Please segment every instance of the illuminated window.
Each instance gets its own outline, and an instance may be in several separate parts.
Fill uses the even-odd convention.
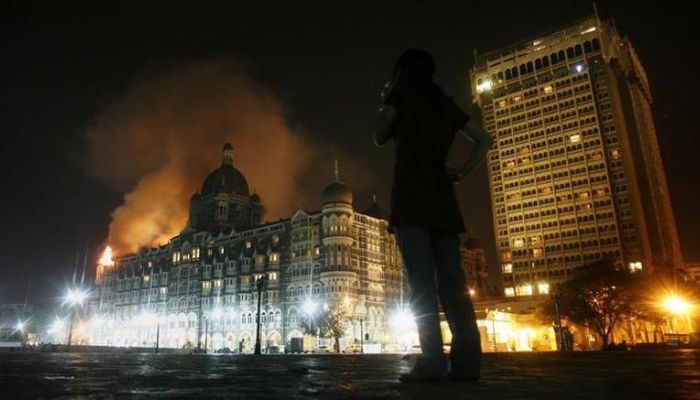
[[[319,255],[320,253],[320,249],[317,247],[315,247],[314,250],[314,255]]]
[[[511,253],[509,251],[505,251],[501,253],[501,259],[504,261],[510,261],[511,259]]]
[[[152,261],[148,261],[148,268],[151,268],[153,265]]]
[[[600,152],[595,152],[590,154],[590,158],[593,160],[599,160],[603,157],[602,156]]]
[[[574,134],[570,136],[569,135],[569,139],[571,143],[579,143],[581,139],[581,138],[579,134]]]
[[[279,236],[277,235],[273,235],[272,239],[272,243],[275,245],[277,245],[279,242]]]
[[[275,253],[271,253],[269,257],[270,258],[270,262],[275,263],[279,261],[279,254]]]
[[[272,281],[276,281],[277,279],[277,272],[271,272],[269,273],[268,274],[268,280]]]
[[[537,248],[533,249],[533,257],[537,258],[542,256],[543,254],[543,250],[540,248]]]
[[[589,193],[586,191],[579,193],[579,198],[583,199],[587,199],[589,197]]]
[[[214,287],[217,287],[218,288],[222,286],[222,281],[220,280],[216,280],[212,281],[214,282]]]
[[[167,294],[167,292],[168,288],[166,287],[161,287],[160,289],[160,293],[163,294]]]
[[[194,248],[191,253],[192,253],[192,259],[198,259],[200,256],[200,249],[198,248]]]
[[[513,243],[513,247],[518,248],[522,248],[524,245],[524,240],[521,238],[517,238],[519,239],[514,239]]]
[[[507,107],[507,101],[505,100],[501,100],[501,102],[500,100],[498,104],[499,106],[499,107],[503,108]]]
[[[515,292],[513,287],[506,287],[504,291],[506,297],[513,297],[515,296]]]
[[[513,272],[513,264],[511,263],[504,263],[502,267],[503,273],[507,273],[508,274]]]
[[[539,236],[532,236],[530,239],[532,245],[539,245],[541,242],[541,237]]]
[[[552,188],[550,187],[545,187],[542,189],[542,193],[545,194],[550,194],[552,192]]]
[[[206,282],[202,282],[202,285],[203,289],[210,289],[211,287],[211,282],[207,281]]]
[[[473,297],[476,293],[475,289],[470,288],[468,291],[470,297]]]
[[[521,102],[522,100],[522,96],[516,96],[513,98],[513,102],[518,103],[516,102]]]
[[[252,245],[253,244],[249,241],[246,241],[245,243],[245,247],[246,249],[250,249]]]
[[[619,150],[616,149],[611,151],[611,157],[616,160],[620,158]]]
[[[543,90],[545,94],[549,94],[553,92],[553,87],[550,85],[543,87]]]
[[[144,276],[143,278],[144,282],[149,282],[150,280],[150,276],[146,275],[148,276]]]
[[[265,257],[266,256],[260,255],[256,257],[256,266],[260,266],[264,265]]]
[[[517,295],[522,296],[527,296],[532,295],[532,285],[528,284],[524,284],[526,285],[518,285],[516,289]]]
[[[631,272],[637,272],[642,270],[642,263],[638,261],[634,262],[630,262],[628,265]]]
[[[513,160],[506,162],[506,167],[511,168],[515,167],[515,162]]]
[[[220,254],[221,254],[223,255],[225,251],[224,247],[221,247],[220,250]]]
[[[550,286],[549,285],[547,282],[539,282],[537,288],[538,286],[538,293],[543,294],[548,294]]]

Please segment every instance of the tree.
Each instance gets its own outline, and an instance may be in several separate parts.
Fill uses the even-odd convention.
[[[572,279],[558,285],[550,299],[545,302],[542,312],[548,317],[550,322],[556,318],[554,306],[558,306],[561,317],[589,328],[596,332],[602,339],[604,349],[608,346],[614,328],[623,317],[631,313],[634,297],[631,274],[626,269],[619,269],[611,262],[602,260],[581,268]]]
[[[318,315],[310,317],[310,321],[307,320],[305,325],[307,333],[312,334],[320,333],[321,336],[334,339],[334,351],[340,352],[340,338],[344,336],[346,332],[346,322],[351,318],[351,313],[348,307],[338,300],[332,307],[325,306]]]

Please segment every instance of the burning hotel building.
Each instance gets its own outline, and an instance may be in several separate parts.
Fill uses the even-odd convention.
[[[255,342],[257,296],[256,281],[262,277],[266,279],[261,298],[261,340],[263,347],[284,344],[307,333],[307,315],[318,315],[322,307],[332,307],[339,303],[350,311],[342,346],[359,340],[361,335],[371,342],[384,343],[389,340],[388,318],[402,307],[404,287],[401,260],[394,237],[387,230],[387,213],[376,204],[360,213],[353,208],[353,193],[340,179],[336,164],[335,180],[323,190],[321,210],[316,212],[297,211],[290,219],[261,223],[263,208],[259,195],[250,193],[246,179],[233,165],[233,147],[228,144],[223,148],[223,164],[206,178],[199,192],[191,197],[189,222],[184,230],[165,245],[117,258],[114,263],[103,262],[98,267],[94,300],[91,306],[92,318],[102,321],[91,333],[91,343],[120,346],[154,345],[157,339],[162,347],[178,348],[208,344],[211,349],[226,347],[251,351]]]

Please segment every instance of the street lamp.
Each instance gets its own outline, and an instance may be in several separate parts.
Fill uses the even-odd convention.
[[[261,306],[262,290],[266,280],[264,275],[256,280],[257,294],[258,298],[257,299],[256,332],[256,342],[254,352],[255,355],[261,355],[261,340],[260,336],[261,316]]]
[[[674,317],[681,315],[685,315],[688,332],[689,334],[692,333],[691,321],[690,316],[690,311],[693,306],[690,302],[685,299],[674,294],[672,294],[663,301],[661,305],[666,310]],[[671,329],[673,332],[673,327],[671,324]]]
[[[72,342],[73,325],[76,313],[76,308],[81,307],[88,296],[88,292],[77,288],[72,288],[68,290],[65,296],[64,303],[65,304],[69,305],[72,309],[70,320],[68,339],[67,345],[69,350]]]

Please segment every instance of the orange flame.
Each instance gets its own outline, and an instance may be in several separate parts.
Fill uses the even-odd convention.
[[[113,266],[114,262],[112,258],[113,257],[113,253],[111,248],[108,244],[98,262],[99,265],[106,266]]]

